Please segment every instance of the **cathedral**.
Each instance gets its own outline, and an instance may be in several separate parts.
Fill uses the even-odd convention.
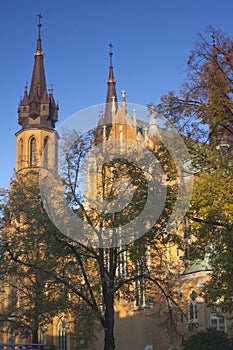
[[[204,330],[211,327],[220,330],[227,331],[229,324],[222,311],[208,308],[200,293],[211,270],[207,259],[197,261],[191,264],[184,264],[182,259],[183,253],[181,247],[168,241],[161,243],[161,248],[158,253],[151,245],[146,245],[145,255],[148,269],[153,276],[153,269],[161,269],[161,275],[166,276],[166,289],[161,292],[162,284],[153,285],[152,277],[147,287],[148,293],[145,287],[147,283],[143,278],[136,278],[129,290],[125,290],[117,295],[114,308],[115,336],[115,349],[120,350],[181,350],[185,340],[194,330]],[[42,25],[39,18],[37,41],[30,87],[26,87],[18,108],[18,123],[21,128],[16,133],[16,180],[23,174],[33,171],[37,171],[41,166],[50,169],[55,169],[57,165],[59,136],[56,130],[59,107],[54,98],[52,89],[48,93],[44,67],[44,54],[42,49],[41,30]],[[117,99],[116,84],[113,69],[113,54],[111,46],[109,55],[110,61],[105,110],[100,116],[98,125],[95,130],[95,140],[96,144],[104,140],[119,140],[119,147],[127,150],[133,147],[137,149],[142,146],[159,153],[161,145],[156,138],[156,131],[159,127],[156,122],[153,109],[151,110],[149,123],[137,121],[136,110],[132,110],[132,115],[128,114],[125,92],[121,92],[121,103]],[[65,350],[85,349],[100,350],[104,348],[104,330],[97,326],[95,336],[87,342],[77,335],[81,328],[79,319],[75,322],[75,315],[66,312],[58,310],[47,324],[43,322],[39,327],[38,342],[46,345],[48,349]],[[11,319],[0,321],[0,343],[10,344],[35,342],[28,333],[24,338],[14,327],[14,319],[11,315]],[[120,282],[130,277],[133,270],[138,268],[138,277],[144,273],[144,262],[139,258],[133,268],[130,259],[130,252],[123,249],[120,252],[120,262],[116,272],[116,276]],[[86,181],[86,204],[89,210],[89,203],[95,201],[97,193],[94,188],[100,180],[99,174],[94,180],[93,174],[97,166],[93,157],[93,152]],[[3,294],[1,286],[1,299],[0,314],[8,308],[15,291],[6,282]],[[178,235],[183,241],[184,250],[192,238],[185,234],[187,222],[184,218],[176,229]],[[108,180],[104,189],[105,195],[109,193],[109,184],[114,178],[115,171],[114,167],[110,166],[106,176]],[[189,171],[183,167],[182,175],[187,185],[189,180]],[[161,181],[170,181],[171,188],[175,187],[175,180],[165,178]],[[16,301],[20,310],[20,289]],[[168,296],[168,291],[172,291],[173,299]],[[124,165],[119,169],[126,174]],[[79,282],[85,285],[85,278]],[[106,253],[105,260],[110,259]],[[137,188],[136,181],[133,187]]]

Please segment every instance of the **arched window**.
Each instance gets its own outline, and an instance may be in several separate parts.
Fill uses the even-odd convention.
[[[41,344],[45,343],[45,334],[47,330],[47,327],[45,326],[39,326],[38,335],[39,343]]]
[[[145,291],[145,281],[143,277],[141,277],[135,281],[135,299],[136,307],[142,307],[144,306],[146,302],[145,299],[146,298]],[[141,275],[142,275],[145,268],[145,263],[144,258],[139,258],[135,266],[135,268],[138,274]]]
[[[22,166],[23,160],[23,141],[24,140],[20,139],[19,144],[19,165]]]
[[[32,137],[30,140],[30,167],[35,167],[36,165],[36,141],[35,137]]]
[[[123,126],[121,123],[119,127],[119,132],[120,146],[120,152],[123,152]]]
[[[49,137],[47,137],[49,136],[45,137],[44,142],[43,160],[43,165],[46,169],[48,166],[48,155],[49,149],[48,151],[49,145]]]
[[[58,324],[58,349],[61,350],[67,350],[67,332],[68,324],[66,318],[63,316],[60,320]]]
[[[188,320],[191,322],[197,322],[198,317],[197,308],[196,300],[198,295],[197,294],[195,290],[193,290],[190,294],[188,306]]]

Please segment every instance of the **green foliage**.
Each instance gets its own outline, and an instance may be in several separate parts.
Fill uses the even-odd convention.
[[[98,319],[105,332],[106,349],[113,348],[114,306],[116,298],[123,296],[126,300],[132,301],[136,299],[137,305],[142,305],[145,301],[142,293],[146,293],[146,301],[157,299],[163,300],[164,304],[167,299],[172,297],[171,287],[175,282],[174,274],[166,274],[164,269],[166,256],[165,252],[167,244],[171,245],[177,242],[172,234],[168,235],[165,228],[175,204],[177,195],[177,170],[171,156],[164,146],[159,144],[154,155],[158,160],[165,174],[165,179],[167,187],[167,195],[165,207],[154,227],[145,235],[139,239],[127,245],[112,247],[111,240],[114,240],[114,229],[120,227],[124,235],[127,236],[127,224],[134,220],[140,213],[148,200],[148,178],[152,177],[149,164],[147,169],[143,169],[132,161],[118,157],[107,161],[100,165],[96,166],[96,157],[103,154],[93,149],[89,138],[76,133],[70,135],[65,135],[63,152],[62,175],[67,200],[70,207],[78,215],[89,223],[91,235],[98,246],[104,238],[103,227],[112,228],[113,235],[108,237],[107,248],[97,247],[76,242],[69,242],[65,237],[61,238],[65,248],[71,259],[67,259],[65,266],[68,269],[64,272],[75,277],[69,282],[73,297],[77,297],[88,306],[90,314]],[[107,210],[112,201],[119,199],[124,201],[124,196],[128,188],[119,195],[120,182],[131,184],[132,196],[123,209],[113,213]],[[89,168],[88,179],[96,186],[86,193],[86,202],[82,200],[80,181],[87,163]],[[126,150],[135,159],[143,158],[143,154],[139,155],[135,147]],[[155,193],[163,179],[155,176],[153,180]],[[88,162],[85,159],[88,147],[90,152]],[[101,199],[105,200],[105,207],[100,207]],[[148,261],[148,254],[150,254],[150,267]],[[68,280],[67,275],[64,274],[64,279]],[[73,264],[73,269],[70,265],[71,260]],[[111,148],[107,152],[111,155]],[[112,345],[106,345],[109,341]],[[84,152],[80,153],[83,147]],[[156,193],[158,197],[161,193]]]
[[[7,276],[14,294],[14,301],[8,315],[14,315],[15,328],[24,335],[38,331],[40,326],[45,326],[56,316],[63,312],[71,314],[74,318],[74,328],[77,332],[77,340],[85,346],[95,334],[97,319],[104,330],[107,342],[114,343],[113,329],[114,325],[114,306],[116,298],[124,296],[128,300],[136,300],[139,306],[146,302],[143,294],[146,290],[146,301],[163,300],[166,308],[166,302],[173,297],[172,286],[176,283],[174,272],[165,271],[167,245],[171,246],[179,241],[173,235],[166,232],[166,224],[175,204],[177,195],[177,171],[174,162],[165,147],[159,144],[155,156],[166,174],[164,179],[158,176],[153,179],[154,191],[159,196],[157,185],[166,181],[167,193],[166,204],[158,221],[148,233],[136,241],[127,245],[117,246],[101,248],[71,240],[56,229],[45,212],[41,198],[37,172],[18,173],[16,180],[12,182],[9,203],[9,220],[5,227],[4,242],[4,258],[2,262],[2,275]],[[84,136],[74,132],[65,136],[63,143],[63,160],[61,171],[65,195],[72,213],[87,221],[90,225],[92,235],[104,240],[102,227],[117,228],[131,222],[143,209],[147,200],[148,185],[147,180],[151,176],[149,167],[145,170],[129,161],[120,159],[105,163],[97,175],[94,171],[92,180],[97,180],[96,190],[107,204],[118,197],[118,180],[128,181],[133,189],[131,201],[121,211],[114,213],[96,209],[94,195],[87,206],[83,194],[82,176],[88,176],[85,172],[92,159],[86,159],[88,152],[92,147],[90,134]],[[69,218],[58,211],[55,206],[55,216],[66,220],[65,225],[69,225]],[[79,237],[79,227],[77,227],[77,237]],[[21,304],[17,305],[18,296]],[[55,195],[59,191],[55,187]]]
[[[192,239],[192,243],[189,248],[189,259],[206,258],[212,270],[211,277],[207,282],[203,291],[203,295],[209,305],[215,305],[216,303],[226,311],[232,311],[232,288],[233,282],[232,275],[233,261],[232,257],[233,249],[233,195],[232,191],[233,181],[233,175],[232,166],[228,162],[222,163],[218,153],[215,159],[216,152],[214,149],[211,155],[211,151],[204,164],[208,165],[203,171],[199,171],[195,176],[194,189],[190,207],[187,216],[189,219],[189,234]]]
[[[192,334],[185,343],[183,350],[232,350],[233,348],[232,342],[227,336],[224,332],[218,331],[214,329],[207,329],[206,331],[202,331]]]
[[[204,33],[200,34],[187,62],[187,77],[179,93],[171,92],[161,98],[160,104],[156,107],[157,111],[163,114],[172,121],[183,136],[191,156],[195,179],[193,193],[190,208],[187,214],[188,227],[186,228],[189,239],[189,245],[186,250],[185,258],[192,260],[205,258],[212,269],[211,277],[206,284],[203,294],[208,304],[213,305],[217,304],[227,311],[233,311],[232,302],[232,290],[233,282],[232,275],[233,261],[232,257],[233,249],[233,194],[232,190],[233,182],[233,169],[232,165],[233,153],[233,52],[233,41],[220,30],[210,27]]]
[[[212,137],[216,130],[222,130],[228,135],[232,134],[233,106],[232,98],[233,94],[233,81],[232,77],[233,67],[232,40],[225,35],[221,30],[209,27],[204,34],[200,34],[195,46],[191,53],[187,63],[187,78],[182,88],[178,94],[173,91],[162,97],[160,104],[156,106],[156,110],[161,113],[175,124],[181,133],[189,137],[193,137],[197,140],[208,141]],[[215,44],[213,47],[213,36],[215,39]],[[208,129],[209,125],[211,127],[210,134]]]
[[[38,342],[38,333],[40,328],[51,322],[52,318],[67,307],[67,290],[58,284],[53,275],[59,265],[59,245],[54,239],[55,229],[43,209],[40,197],[38,178],[37,171],[18,174],[17,179],[12,183],[6,212],[2,239],[2,258],[0,262],[0,267],[1,281],[9,285],[10,293],[10,298],[8,306],[3,312],[1,316],[2,320],[11,320],[12,326],[21,336],[27,338],[32,336],[32,341]]]

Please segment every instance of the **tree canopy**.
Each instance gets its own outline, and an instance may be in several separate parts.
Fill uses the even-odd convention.
[[[228,338],[226,334],[224,332],[218,331],[214,329],[208,329],[205,331],[196,332],[189,337],[185,343],[183,350],[229,350],[233,349],[232,340]]]
[[[190,153],[192,161],[192,170],[195,174],[194,187],[190,208],[187,214],[188,222],[189,242],[193,241],[185,258],[194,259],[206,256],[212,268],[211,276],[204,289],[205,298],[209,304],[218,304],[225,310],[232,311],[232,260],[233,216],[232,218],[233,195],[232,191],[233,177],[232,165],[233,143],[233,41],[220,30],[209,27],[204,34],[200,34],[187,62],[187,78],[178,94],[172,91],[161,98],[161,102],[156,108],[159,113],[164,113],[168,119],[173,121],[179,131],[183,136]]]
[[[39,180],[44,185],[41,193],[37,171],[22,172],[18,174],[16,180],[12,182],[9,203],[9,222],[5,228],[3,249],[4,253],[2,273],[8,277],[16,296],[13,311],[17,328],[23,333],[24,326],[30,331],[35,330],[36,337],[41,326],[45,325],[55,316],[62,312],[69,313],[71,320],[80,319],[84,330],[79,330],[80,339],[83,347],[95,333],[96,320],[102,327],[105,334],[104,350],[113,350],[115,346],[114,333],[114,308],[116,300],[121,296],[139,309],[151,305],[156,301],[164,306],[164,313],[167,312],[169,333],[174,330],[173,315],[174,308],[170,305],[177,306],[174,289],[177,284],[176,272],[179,266],[173,266],[169,259],[168,252],[176,244],[180,244],[177,235],[169,234],[165,230],[168,218],[175,204],[177,192],[176,171],[171,156],[161,144],[156,152],[168,178],[166,203],[157,222],[144,236],[127,244],[105,247],[93,245],[88,242],[79,241],[80,234],[78,226],[74,226],[77,231],[74,238],[56,229],[44,209],[51,209],[52,203],[47,208],[41,197],[43,191],[50,191],[55,194],[62,192],[71,213],[91,225],[92,234],[101,240],[104,236],[104,227],[110,228],[111,232],[133,220],[144,207],[148,188],[146,179],[150,174],[131,162],[118,158],[113,161],[105,163],[98,173],[88,174],[96,178],[92,178],[100,198],[95,197],[93,192],[90,192],[92,201],[85,202],[86,198],[82,194],[84,184],[80,180],[81,173],[87,166],[86,157],[92,146],[90,141],[91,135],[82,135],[77,132],[65,135],[63,146],[62,185],[48,188],[48,175]],[[122,176],[133,185],[133,194],[131,200],[122,211],[114,213],[96,210],[95,202],[102,198],[110,202],[117,198],[117,180]],[[55,219],[59,220],[65,212],[59,212],[59,206],[54,206]],[[69,228],[69,217],[64,216],[65,226]],[[24,318],[18,318],[19,306]],[[17,299],[17,294],[22,297],[25,293],[24,299]],[[162,180],[155,178],[155,183]]]

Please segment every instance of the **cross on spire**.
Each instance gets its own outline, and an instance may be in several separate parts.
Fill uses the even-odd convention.
[[[27,93],[28,87],[28,82],[26,81],[24,89],[24,92]]]
[[[41,14],[41,13],[37,15],[38,19],[38,24],[41,24],[41,19],[43,18]]]
[[[112,50],[113,46],[111,42],[110,42],[108,46],[109,46],[110,50],[110,53],[112,53]]]

